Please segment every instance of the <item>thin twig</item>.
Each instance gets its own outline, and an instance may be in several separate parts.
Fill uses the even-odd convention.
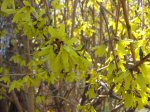
[[[117,71],[119,71],[119,69],[116,57],[114,50],[113,41],[110,41],[109,44],[110,49],[112,52],[114,59]],[[104,11],[102,7],[102,9],[101,12],[103,16],[104,20],[106,24],[106,28],[108,33],[109,39],[110,40],[111,40],[110,31],[108,27],[108,20],[107,19]]]
[[[15,91],[11,91],[13,92],[11,93],[13,97],[13,100],[16,105],[17,108],[19,112],[23,112],[23,108],[22,107],[16,94]]]
[[[61,96],[51,96],[53,97],[62,99],[70,104],[75,107],[76,107],[75,102],[73,104],[72,101],[70,101]]]
[[[112,108],[111,112],[116,112],[125,105],[124,104],[123,102],[122,104],[118,105],[113,109]]]
[[[5,88],[9,88],[9,86],[2,83],[0,83],[0,86]]]
[[[135,70],[141,65],[150,57],[150,53],[148,54],[138,62],[133,66],[130,68],[128,69],[131,70]]]
[[[120,0],[120,1],[122,5],[124,17],[125,23],[126,21],[126,26],[128,34],[128,38],[130,39],[134,39],[133,38],[132,36],[133,36],[131,32],[131,27],[129,22],[129,18],[127,13],[126,4],[126,0]],[[130,47],[132,55],[132,56],[134,63],[136,62],[135,53],[134,47],[132,43],[131,42]]]
[[[106,12],[113,17],[113,19],[117,20],[115,19],[117,19],[116,16],[115,16],[108,10],[104,7],[101,3],[97,2],[105,11]],[[122,21],[118,20],[123,26],[126,26]]]
[[[100,84],[105,90],[109,96],[113,98],[118,100],[122,100],[119,96],[115,95],[112,90],[110,92],[110,90],[105,83],[101,81]]]
[[[9,76],[24,76],[29,75],[27,76],[32,76],[34,74],[6,74],[4,75],[0,75],[0,77]]]

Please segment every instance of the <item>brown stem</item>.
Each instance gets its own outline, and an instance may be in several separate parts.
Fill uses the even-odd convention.
[[[144,21],[145,23],[144,16],[144,0],[142,0],[142,31],[144,28]]]
[[[109,53],[111,50],[114,58],[114,59],[117,71],[119,71],[119,69],[116,57],[114,50],[113,42],[111,41],[109,41]],[[108,33],[109,40],[111,40],[110,32],[108,26],[108,21],[105,14],[104,10],[102,8],[102,13],[104,20],[106,24],[106,28]]]
[[[103,30],[103,23],[102,12],[101,14],[102,10],[102,6],[100,4],[99,8],[100,12],[99,13],[100,18],[99,23],[99,34],[100,32],[99,36],[101,37],[99,37],[100,41],[100,45],[102,42]]]
[[[115,35],[117,35],[118,28],[118,24],[120,13],[120,1],[118,1],[118,5],[115,7],[117,7],[116,14],[116,28]]]
[[[119,100],[123,100],[121,98],[113,93],[113,91],[110,91],[110,90],[105,83],[101,81],[100,84],[102,86],[109,96],[113,98]]]
[[[11,93],[13,97],[13,100],[16,105],[17,108],[19,112],[23,112],[22,106],[21,106],[18,98],[15,92],[16,91],[12,91],[12,93]]]
[[[89,88],[89,85],[91,85],[87,82],[85,83],[85,87],[81,97],[81,101],[80,104],[83,105],[84,105],[84,104],[87,99],[87,98],[86,94]],[[86,78],[86,81],[88,81],[90,79],[91,75],[89,73]]]
[[[56,27],[56,9],[54,9],[54,27]]]
[[[102,3],[97,2],[103,9],[104,11],[108,13],[108,14],[112,16],[112,18],[116,20],[116,16],[114,15],[101,4]],[[124,26],[126,25],[121,21],[119,20],[120,23]]]
[[[2,60],[3,60],[1,51],[0,54],[0,65],[2,65]]]
[[[48,21],[47,25],[50,25],[52,20],[51,16],[50,13],[51,15],[50,10],[50,2],[48,0],[44,0],[44,1],[46,8],[46,12],[48,17]]]
[[[74,0],[73,5],[72,20],[72,24],[71,33],[71,38],[74,36],[73,33],[74,32],[75,22],[76,10],[78,2],[78,0]]]
[[[138,62],[131,68],[129,69],[131,70],[135,70],[141,65],[150,57],[150,53],[148,54]]]
[[[120,0],[120,1],[122,5],[124,17],[126,24],[126,26],[128,34],[128,38],[131,39],[132,39],[131,27],[129,22],[128,15],[126,7],[126,0]],[[130,47],[132,55],[132,56],[134,63],[136,62],[135,55],[134,47],[132,43],[131,42]]]
[[[27,106],[28,104],[28,112],[35,112],[35,109],[34,100],[35,102],[34,97],[34,86],[33,88],[32,86],[27,89],[28,90],[27,97],[26,97],[28,102]],[[26,37],[24,37],[25,41],[24,46],[25,46],[26,56],[26,63],[28,64],[30,61],[30,50],[29,39]],[[30,70],[28,69],[26,69],[26,71],[28,74],[26,75],[30,74]]]
[[[124,102],[123,104],[121,104],[117,106],[113,109],[112,108],[111,112],[118,112],[118,110],[124,106]]]
[[[34,74],[20,74],[22,73],[18,74],[20,73],[16,74],[10,74],[12,73],[8,74],[5,74],[6,77],[7,76],[20,76],[20,77],[28,75],[32,76]],[[4,75],[0,75],[0,77],[4,76]]]
[[[93,3],[92,12],[92,18],[93,24],[92,29],[95,31],[95,10],[94,5]],[[95,36],[96,36],[95,32],[94,33],[93,31],[92,40],[93,42],[92,43],[93,48],[96,44]]]
[[[69,1],[65,0],[65,3],[64,3],[66,7],[65,6],[64,11],[63,18],[66,30],[67,33],[67,6],[68,2]]]
[[[9,86],[2,83],[0,83],[0,86],[5,88],[9,88]]]

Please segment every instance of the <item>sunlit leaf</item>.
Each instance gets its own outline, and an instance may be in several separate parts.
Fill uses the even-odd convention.
[[[88,97],[91,98],[96,98],[96,94],[93,88],[92,88],[90,89],[89,89],[86,95],[90,96]]]
[[[69,60],[68,62],[69,58],[68,54],[64,49],[61,56],[61,58],[65,71],[68,72],[69,72]]]
[[[36,97],[36,103],[40,104],[41,103],[45,100],[44,96],[40,95]]]
[[[97,51],[96,49],[95,54],[99,56],[100,57],[104,56],[106,52],[106,46],[104,45],[100,45],[99,47],[98,45]]]
[[[150,83],[150,65],[148,64],[144,64],[139,67],[142,73],[143,77],[145,77],[145,80]]]
[[[14,0],[4,0],[2,4],[1,9],[2,11],[7,13],[10,14],[15,13],[15,5]]]
[[[129,108],[133,106],[134,102],[134,98],[132,94],[125,94],[125,104],[124,104],[126,108]],[[129,101],[129,99],[130,99],[130,100]]]
[[[122,72],[118,74],[119,76],[114,79],[115,83],[121,82],[129,75],[131,74],[128,72]]]

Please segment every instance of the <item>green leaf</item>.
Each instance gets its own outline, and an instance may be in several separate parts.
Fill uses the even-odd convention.
[[[30,87],[31,83],[30,85],[31,81],[29,76],[25,76],[23,79],[23,83],[27,85],[27,87]]]
[[[100,57],[103,57],[106,53],[106,47],[103,43],[103,45],[98,46],[97,50],[95,52],[96,55]]]
[[[132,40],[128,39],[129,40],[125,39],[127,40],[120,40],[118,43],[117,48],[119,57],[124,58],[124,56],[128,51],[126,49],[128,45],[132,42],[134,42]]]
[[[53,72],[56,73],[60,74],[58,73],[62,72],[63,68],[63,64],[61,59],[62,53],[62,51],[60,51],[56,58],[54,65],[55,67]]]
[[[65,52],[67,51],[62,48],[63,49],[62,53],[61,58],[63,65],[64,68],[66,72],[69,72],[69,56],[67,52]]]
[[[141,75],[143,74],[139,74],[138,76],[137,74],[137,79],[136,80],[138,85],[139,83],[139,87],[140,86],[142,90],[146,87],[146,82],[143,76]]]
[[[91,112],[96,112],[96,111],[93,106],[89,109],[91,109]]]
[[[38,57],[44,56],[49,54],[49,50],[50,51],[52,46],[48,46],[46,47],[42,47],[40,51],[37,52],[35,56]]]
[[[21,82],[16,80],[12,82],[9,89],[9,92],[13,91],[15,88],[19,91],[20,91],[20,89],[23,85],[24,84],[20,83]]]
[[[10,61],[14,61],[13,62],[22,66],[26,66],[26,63],[24,59],[22,59],[18,54],[13,56],[10,58]]]
[[[59,1],[61,0],[53,0],[51,4],[53,7],[53,8],[58,9],[60,10],[63,6],[63,4]]]
[[[108,72],[107,79],[108,77],[108,82],[112,82],[114,78],[114,76],[113,73],[114,75],[113,71],[115,71],[116,67],[116,65],[111,63],[110,63],[108,67]]]
[[[60,24],[59,26],[60,27],[54,28],[51,26],[48,27],[48,31],[51,35],[50,43],[54,42],[56,40],[54,39],[59,39],[60,41],[64,41],[65,43],[66,39],[65,26],[64,24]]]
[[[24,19],[23,16],[24,18],[24,13],[23,13],[25,10],[24,6],[23,8],[19,9],[14,16],[12,22],[18,23],[20,21]]]
[[[41,95],[40,95],[36,97],[36,103],[41,104],[44,100],[45,102],[45,97]]]
[[[80,57],[79,60],[78,65],[78,69],[82,71],[88,71],[88,68],[92,65],[87,59],[83,58]]]
[[[7,13],[10,14],[15,13],[15,5],[14,0],[4,0],[2,4],[1,9],[2,11]]]
[[[124,100],[125,98],[125,103],[124,104],[126,108],[134,107],[135,103],[134,102],[134,98],[132,94],[125,94]]]
[[[72,47],[67,46],[62,47],[67,51],[73,60],[77,61],[79,58],[79,57],[75,51],[71,48]]]
[[[73,72],[69,72],[66,78],[67,83],[68,82],[72,82],[77,81],[79,77]]]
[[[54,53],[53,46],[50,46],[49,53],[48,57],[49,55],[49,61],[50,69],[54,70],[55,68],[55,61],[53,60],[56,60],[56,54]]]
[[[142,100],[141,102],[141,98],[136,98],[136,99],[138,103],[138,108],[139,110],[143,108],[144,106]]]
[[[0,78],[0,81],[4,81],[4,83],[10,83],[10,76],[5,76],[4,74],[4,76]]]
[[[144,64],[139,67],[142,73],[143,77],[145,77],[145,79],[149,84],[150,82],[150,65],[145,63],[146,64]]]
[[[74,44],[75,43],[79,42],[79,40],[75,37],[74,37],[70,39],[65,43],[70,46]]]
[[[124,86],[127,91],[130,87],[130,84],[132,79],[131,75],[128,75],[125,79],[125,85]]]
[[[121,82],[127,77],[129,77],[127,76],[131,74],[127,71],[128,72],[122,72],[118,74],[119,76],[114,78],[114,82],[116,83]]]
[[[0,68],[0,73],[4,72],[3,71],[3,68],[1,66]]]
[[[89,89],[87,93],[85,94],[89,96],[89,98],[96,98],[96,94],[94,90],[94,88],[90,88],[92,89]]]
[[[30,3],[27,1],[23,1],[24,5],[26,6],[30,6]]]
[[[144,106],[148,104],[148,98],[149,94],[148,96],[145,91],[142,90],[140,93],[141,98],[137,97],[136,99],[138,103],[138,109],[142,109]]]
[[[49,83],[54,84],[57,80],[57,74],[52,73],[50,76],[50,78],[48,80]]]
[[[0,95],[0,99],[1,101],[4,97]]]
[[[38,87],[40,84],[41,83],[41,79],[39,78],[34,78],[36,79],[31,79],[31,82],[34,87]]]

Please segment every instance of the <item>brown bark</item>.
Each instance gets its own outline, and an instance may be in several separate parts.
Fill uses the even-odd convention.
[[[35,112],[35,106],[34,101],[35,103],[34,92],[34,87],[32,87],[32,85],[28,88],[27,89],[27,97],[26,98],[27,102],[28,112]],[[26,42],[24,42],[26,57],[26,63],[28,64],[30,61],[30,50],[29,39],[26,37],[24,37],[24,41]],[[27,75],[29,75],[31,71],[27,68],[26,71]]]
[[[78,0],[74,0],[73,5],[72,17],[72,21],[71,32],[71,39],[74,35],[72,34],[74,33],[75,23],[76,10],[78,2]]]
[[[92,10],[92,25],[93,23],[92,28],[93,30],[96,31],[95,26],[95,10],[94,5],[93,3]],[[94,47],[96,44],[96,36],[95,31],[94,33],[93,31],[92,40],[92,46]]]
[[[144,28],[144,22],[145,24],[144,15],[144,0],[142,0],[142,31]]]
[[[119,0],[117,5],[116,8],[116,28],[115,35],[117,35],[118,28],[118,24],[120,13],[120,0]]]
[[[12,91],[12,94],[11,92],[13,99],[13,100],[19,112],[23,112],[23,110],[22,106],[21,106],[17,96],[15,92],[16,91]]]
[[[126,7],[126,0],[120,0],[120,1],[122,5],[124,17],[126,23],[126,27],[128,32],[128,37],[129,39],[133,39],[131,31],[131,27],[129,21],[129,19]],[[131,42],[130,47],[131,51],[134,64],[136,61],[135,56],[135,52],[133,44]]]
[[[99,10],[100,10],[99,14],[100,18],[99,23],[99,39],[100,45],[102,43],[103,31],[103,23],[102,12],[101,14],[102,10],[101,6],[99,6]]]

